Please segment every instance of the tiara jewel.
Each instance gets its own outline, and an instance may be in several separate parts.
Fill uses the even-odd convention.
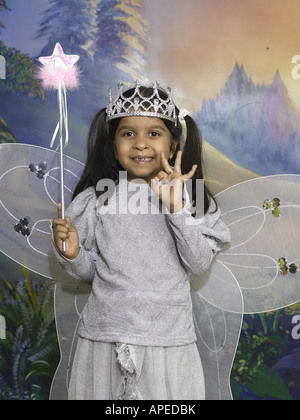
[[[132,116],[143,116],[156,117],[169,120],[177,124],[176,107],[173,101],[171,93],[171,88],[167,88],[166,91],[160,88],[157,82],[152,83],[148,85],[142,85],[140,81],[136,81],[136,85],[132,96],[128,97],[124,96],[123,90],[124,84],[119,82],[118,89],[118,96],[113,100],[112,96],[111,87],[109,90],[109,102],[106,110],[107,116],[107,121],[117,118]],[[140,89],[149,88],[153,89],[153,93],[149,96],[143,96]],[[163,99],[160,92],[164,92],[166,98]]]

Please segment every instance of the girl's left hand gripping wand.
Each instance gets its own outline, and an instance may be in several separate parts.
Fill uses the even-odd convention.
[[[44,65],[39,71],[39,77],[42,81],[43,87],[48,90],[57,90],[58,94],[59,120],[51,142],[50,148],[52,147],[59,131],[60,166],[61,190],[61,210],[62,218],[65,219],[64,176],[64,149],[68,144],[68,123],[67,100],[66,93],[67,89],[71,90],[76,89],[79,85],[78,77],[79,73],[77,66],[75,66],[80,57],[77,55],[65,55],[61,46],[58,42],[55,46],[52,56],[44,57],[40,57],[38,60]],[[63,241],[63,251],[66,251],[66,243]],[[63,138],[63,131],[65,131],[65,141]]]

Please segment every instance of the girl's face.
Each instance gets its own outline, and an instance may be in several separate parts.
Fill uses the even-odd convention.
[[[134,117],[126,117],[121,119],[116,132],[114,146],[116,159],[118,160],[123,169],[127,171],[127,177],[128,181],[138,178],[144,179],[148,183],[162,170],[161,157],[161,153],[164,152],[166,159],[172,159],[179,141],[171,141],[171,134],[161,118],[136,116]]]

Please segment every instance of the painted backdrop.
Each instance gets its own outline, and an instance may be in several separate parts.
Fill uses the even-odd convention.
[[[43,90],[35,75],[38,65],[37,57],[51,55],[56,42],[60,42],[66,54],[80,54],[80,89],[68,95],[70,136],[70,143],[66,151],[69,157],[85,162],[85,142],[92,117],[102,107],[106,106],[108,87],[117,85],[118,81],[157,80],[163,85],[171,85],[176,104],[189,110],[199,124],[205,141],[206,176],[213,192],[217,194],[234,185],[263,176],[286,174],[300,174],[300,84],[297,65],[299,61],[298,22],[300,7],[298,0],[150,0],[0,0],[0,130],[0,143],[20,143],[48,148],[58,119],[56,95]],[[53,281],[26,270],[5,255],[5,238],[1,236],[0,278],[0,399],[48,399],[51,382],[59,361],[59,351],[53,311]],[[300,306],[296,303],[275,311],[245,315],[239,343],[231,375],[232,392],[235,399],[300,399],[300,336],[299,332]],[[291,225],[296,238],[300,236],[300,225]],[[293,245],[299,250],[299,242]]]

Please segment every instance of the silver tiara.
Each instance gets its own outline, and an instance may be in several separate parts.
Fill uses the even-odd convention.
[[[107,116],[107,121],[117,118],[132,116],[143,116],[156,117],[169,120],[177,124],[176,107],[173,101],[171,93],[171,88],[169,88],[165,91],[166,99],[164,99],[160,96],[159,89],[162,90],[157,82],[152,83],[148,85],[144,85],[139,81],[137,81],[134,91],[131,97],[125,97],[123,92],[124,84],[119,82],[118,89],[118,96],[113,100],[112,96],[111,87],[109,90],[109,102],[106,110]],[[153,94],[148,97],[143,96],[140,91],[141,87],[153,88]]]

